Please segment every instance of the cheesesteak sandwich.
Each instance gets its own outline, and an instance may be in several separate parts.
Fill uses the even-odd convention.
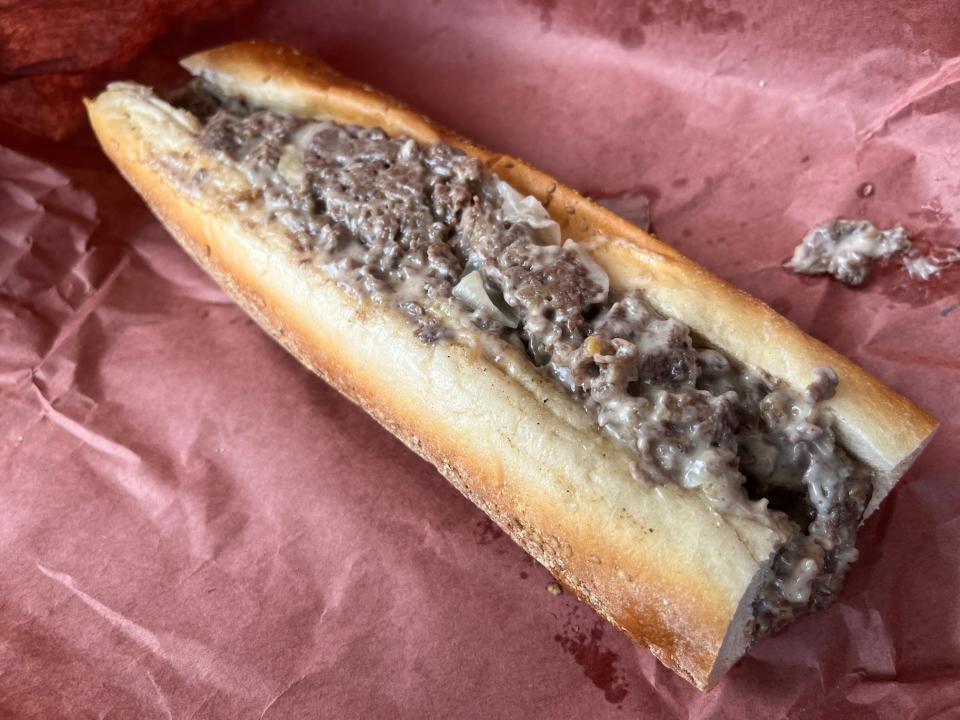
[[[897,481],[933,434],[937,422],[851,362],[807,335],[766,306],[715,277],[668,246],[518,160],[479,148],[395,101],[290,48],[247,42],[204,52],[183,60],[195,80],[165,95],[133,83],[114,83],[87,107],[103,149],[186,250],[268,333],[427,460],[578,596],[699,689],[711,688],[754,641],[833,601],[856,554],[856,530]]]

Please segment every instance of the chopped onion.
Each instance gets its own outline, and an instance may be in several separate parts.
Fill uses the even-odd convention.
[[[506,221],[514,223],[524,222],[538,231],[542,239],[550,244],[559,245],[561,240],[560,226],[554,221],[541,203],[534,196],[523,196],[510,185],[502,180],[497,180],[496,187],[501,197],[503,214]]]
[[[416,147],[415,141],[412,139],[408,139],[401,147],[401,148],[397,156],[401,159],[408,159],[413,156],[414,151]]]
[[[492,300],[487,292],[481,275],[478,271],[474,270],[463,277],[453,289],[452,294],[459,300],[471,308],[483,311],[496,321],[507,327],[514,328],[518,326],[517,318],[501,310]]]
[[[108,90],[137,95],[142,102],[136,105],[133,112],[151,116],[152,119],[162,123],[172,121],[192,134],[198,134],[201,126],[199,120],[191,113],[173,106],[157,97],[151,89],[134,83],[121,81],[108,84]]]
[[[295,131],[291,137],[291,143],[295,146],[301,149],[307,149],[316,133],[321,129],[322,125],[317,122],[312,122],[302,126]]]
[[[295,146],[289,144],[284,150],[278,162],[277,168],[277,172],[289,185],[298,190],[304,189],[306,185],[306,171],[297,151]]]
[[[814,558],[802,558],[793,568],[790,577],[782,581],[783,594],[786,599],[793,603],[807,603],[813,588],[813,582],[822,569]]]

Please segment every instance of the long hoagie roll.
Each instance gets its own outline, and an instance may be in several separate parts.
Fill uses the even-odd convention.
[[[855,555],[855,529],[891,489],[936,430],[936,422],[916,406],[761,303],[717,278],[668,246],[519,160],[480,149],[397,102],[287,47],[243,42],[191,56],[182,63],[198,80],[166,96],[132,83],[116,83],[87,105],[92,125],[105,151],[188,253],[263,327],[291,352],[430,462],[551,572],[614,624],[699,688],[710,688],[756,639],[833,600]]]

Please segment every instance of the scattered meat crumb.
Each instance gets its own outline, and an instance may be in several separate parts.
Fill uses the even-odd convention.
[[[938,274],[941,268],[932,258],[925,256],[918,256],[904,258],[903,263],[904,267],[912,278],[926,281]]]
[[[821,223],[808,232],[795,250],[793,256],[785,266],[797,274],[829,274],[848,285],[859,285],[867,278],[874,263],[879,259],[888,260],[898,254],[911,249],[912,245],[904,228],[900,224],[884,232],[868,221],[837,218]]]
[[[910,254],[903,259],[903,265],[912,279],[923,281],[928,281],[937,276],[945,269],[960,259],[960,250],[939,248],[932,248],[925,254]]]
[[[837,218],[821,223],[808,232],[785,267],[798,274],[829,274],[848,285],[855,286],[861,284],[868,276],[874,263],[879,260],[888,260],[897,255],[902,255],[901,264],[912,279],[926,283],[941,274],[943,270],[960,260],[960,249],[937,247],[928,248],[924,251],[914,245],[902,226],[897,225],[888,230],[881,230],[868,221]],[[859,196],[866,197],[874,193],[873,183],[866,183],[858,191]]]

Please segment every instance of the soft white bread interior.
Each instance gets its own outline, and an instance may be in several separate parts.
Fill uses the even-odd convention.
[[[698,687],[709,688],[746,651],[756,589],[783,537],[760,523],[717,515],[697,493],[670,486],[652,488],[635,481],[630,470],[631,455],[595,429],[581,406],[541,374],[519,353],[492,360],[470,342],[424,345],[399,314],[356,298],[295,252],[286,230],[266,217],[243,174],[205,151],[197,141],[198,122],[134,85],[115,85],[88,105],[91,123],[106,152],[187,251],[269,332],[302,362],[344,393],[430,462],[539,561],[613,623]],[[845,447],[879,472],[878,503],[937,427],[931,418],[849,361],[810,338],[766,306],[722,282],[669,247],[519,161],[479,149],[383,95],[340,76],[324,64],[283,46],[245,42],[189,57],[185,67],[253,103],[302,115],[372,126],[427,142],[442,140],[478,157],[521,192],[537,195],[569,236],[585,244],[610,274],[613,288],[640,287],[658,309],[690,325],[697,334],[741,361],[761,367],[799,388],[807,384],[813,367],[831,364],[841,377],[840,394],[831,402]]]

